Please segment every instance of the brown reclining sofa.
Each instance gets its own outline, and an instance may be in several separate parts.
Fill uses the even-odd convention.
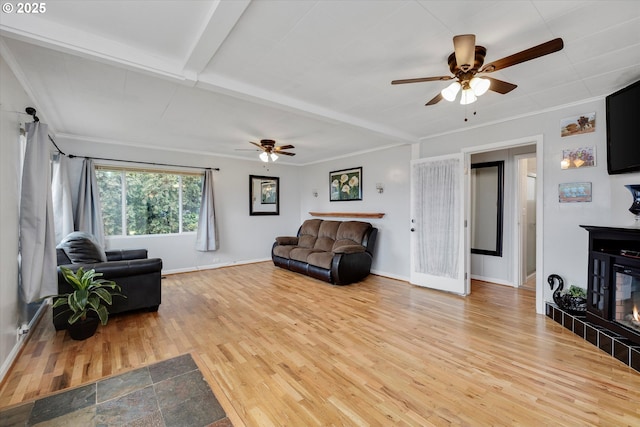
[[[370,272],[377,234],[377,228],[373,227],[370,223],[358,221],[332,221],[317,219],[308,219],[302,224],[298,231],[297,236],[285,236],[277,237],[272,249],[272,259],[275,265],[296,272],[337,285],[345,285],[363,280]]]

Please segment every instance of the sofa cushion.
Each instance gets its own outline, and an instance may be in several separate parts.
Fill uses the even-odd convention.
[[[313,248],[317,239],[318,233],[322,220],[318,219],[313,219],[309,220],[306,220],[302,225],[300,229],[299,236],[298,246],[304,248]]]
[[[310,253],[307,257],[307,262],[312,265],[326,269],[331,269],[331,265],[333,258],[334,254],[331,252],[316,252]]]
[[[77,231],[69,234],[61,241],[57,248],[62,249],[70,260],[72,264],[95,263],[102,262],[106,262],[107,258],[104,250],[91,234]]]
[[[289,259],[291,250],[297,247],[298,246],[290,245],[277,245],[273,247],[273,254],[276,256],[283,258]]]
[[[365,233],[373,226],[369,223],[358,221],[343,221],[339,227],[336,236],[336,240],[332,249],[334,251],[338,247],[356,244],[361,246]]]
[[[290,251],[290,255],[289,257],[290,259],[299,261],[303,262],[307,262],[307,257],[308,259],[309,254],[316,252],[321,252],[319,251],[314,249],[295,247]]]
[[[340,224],[340,221],[323,221],[319,228],[318,233],[318,237],[314,245],[314,249],[331,252],[331,251],[335,241],[338,228]]]

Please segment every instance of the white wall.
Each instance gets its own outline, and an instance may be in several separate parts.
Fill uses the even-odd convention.
[[[195,233],[163,236],[132,236],[107,238],[107,248],[148,248],[149,256],[162,258],[164,273],[186,271],[270,259],[270,249],[275,237],[283,235],[295,235],[302,221],[310,217],[309,211],[382,212],[386,215],[380,219],[365,219],[379,229],[373,266],[376,273],[407,280],[409,276],[409,166],[411,151],[409,145],[339,159],[301,167],[288,165],[280,161],[267,164],[260,161],[250,161],[219,157],[101,144],[94,142],[58,138],[58,144],[64,152],[76,155],[220,168],[214,175],[215,202],[220,236],[220,250],[213,252],[203,253],[194,250]],[[249,216],[249,174],[280,177],[280,216]],[[329,171],[363,166],[363,201],[329,202]],[[72,186],[78,185],[82,159],[71,159],[71,176]],[[376,182],[384,185],[383,193],[376,192]],[[318,190],[318,198],[312,195],[312,189]],[[348,218],[330,218],[342,221]]]
[[[300,189],[301,221],[310,218],[309,212],[380,212],[386,214],[381,219],[362,219],[379,228],[372,269],[374,273],[408,281],[410,268],[409,249],[410,218],[409,197],[411,147],[407,145],[342,158],[320,163],[302,168]],[[348,168],[362,167],[363,196],[361,201],[329,201],[329,172]],[[376,189],[376,182],[384,185],[384,192],[378,193]],[[343,218],[326,218],[336,220],[353,220],[353,218]],[[317,190],[318,196],[314,198],[313,190]],[[296,229],[289,234],[295,234]]]
[[[543,135],[543,159],[538,154],[538,161],[543,162],[543,247],[544,261],[543,270],[537,273],[545,279],[551,273],[561,274],[567,284],[574,284],[587,288],[588,234],[579,224],[630,226],[634,221],[633,215],[627,211],[632,202],[631,194],[624,188],[624,184],[640,184],[640,173],[608,176],[606,166],[606,139],[605,104],[602,99],[522,118],[436,137],[426,140],[420,144],[420,157],[427,157],[456,152],[464,148],[520,139],[536,135]],[[567,170],[561,170],[562,149],[596,146],[597,163],[595,167]],[[560,137],[560,119],[596,111],[596,129],[593,133],[564,137]],[[593,201],[589,203],[558,203],[558,185],[563,182],[592,182]],[[551,289],[544,285],[544,300],[551,300]]]
[[[195,250],[195,232],[179,235],[107,237],[107,248],[122,249],[147,248],[151,257],[163,258],[163,272],[170,273],[217,267],[239,263],[270,259],[270,250],[276,236],[295,232],[300,224],[299,179],[300,168],[279,162],[266,164],[258,160],[254,161],[160,150],[153,150],[58,138],[57,143],[64,152],[78,156],[87,156],[204,167],[221,168],[213,172],[214,180],[215,204],[220,246],[217,251],[201,252]],[[280,216],[249,216],[249,174],[280,177]],[[78,182],[82,159],[71,159],[70,178],[73,193]],[[103,162],[95,160],[98,164]]]
[[[18,239],[19,217],[18,205],[19,199],[20,160],[19,139],[19,124],[29,117],[14,112],[24,111],[25,107],[32,105],[31,101],[2,57],[0,57],[0,197],[0,382],[19,351],[20,343],[17,337],[17,328],[22,322],[23,305],[18,299]]]

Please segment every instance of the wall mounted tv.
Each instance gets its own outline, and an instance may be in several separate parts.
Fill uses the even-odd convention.
[[[640,80],[606,97],[607,158],[607,167],[609,175],[640,171]]]

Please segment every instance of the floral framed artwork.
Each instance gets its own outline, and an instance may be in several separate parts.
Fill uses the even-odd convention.
[[[596,162],[595,147],[580,147],[582,148],[570,149],[566,149],[562,150],[562,154],[561,169],[570,169],[584,167],[590,167],[595,166]]]
[[[362,167],[333,171],[329,173],[330,197],[330,201],[341,201],[362,200]]]

